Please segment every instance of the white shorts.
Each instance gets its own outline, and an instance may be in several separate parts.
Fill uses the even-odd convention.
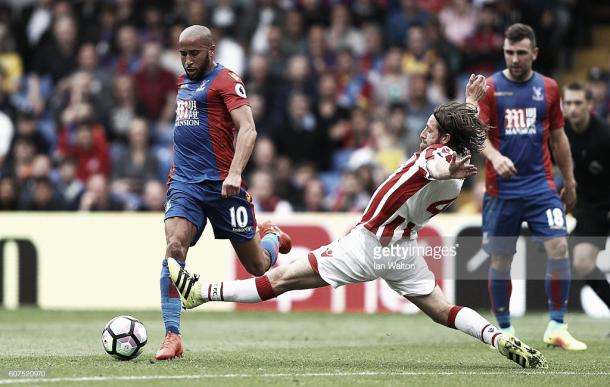
[[[430,271],[423,257],[419,252],[416,240],[403,240],[389,246],[382,246],[377,238],[362,226],[357,226],[347,235],[329,244],[313,251],[308,256],[313,269],[329,284],[336,288],[342,285],[366,282],[381,278],[385,280],[390,287],[402,296],[417,296],[430,294],[434,289],[436,285],[434,274]]]

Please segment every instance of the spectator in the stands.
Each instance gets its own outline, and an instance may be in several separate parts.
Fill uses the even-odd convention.
[[[112,191],[116,193],[131,193],[142,194],[146,181],[159,178],[159,164],[150,146],[149,126],[145,119],[139,118],[134,118],[131,122],[128,135],[129,142],[127,147],[122,148],[118,153],[112,164]]]
[[[118,50],[112,65],[114,71],[118,74],[134,74],[138,71],[140,63],[139,50],[139,44],[136,26],[129,24],[124,24],[118,28],[116,35],[116,42]]]
[[[138,100],[136,96],[133,78],[128,75],[117,75],[114,79],[114,87],[112,103],[109,113],[109,122],[110,128],[109,133],[112,140],[116,142],[123,143],[127,143],[127,133],[131,122],[136,116],[145,116],[145,110],[142,104]]]
[[[77,67],[78,34],[77,25],[73,18],[68,16],[64,16],[56,19],[53,23],[52,29],[53,33],[49,39],[41,41],[35,52],[33,68],[41,76],[50,76],[54,83],[65,77],[70,75]]]
[[[281,48],[284,55],[290,56],[303,53],[305,51],[307,44],[303,27],[303,22],[301,14],[295,10],[290,10],[285,14],[282,28],[283,32],[283,35],[281,43]]]
[[[54,185],[49,177],[37,177],[33,179],[31,195],[24,203],[22,209],[28,211],[59,211],[64,209],[63,204],[60,199],[56,194]]]
[[[402,71],[409,75],[424,75],[428,73],[431,65],[436,59],[436,54],[433,50],[429,48],[429,44],[423,27],[419,26],[412,26],[409,30],[406,36],[406,47],[402,60]]]
[[[436,60],[431,66],[428,78],[427,95],[430,102],[435,105],[439,105],[445,103],[454,98],[455,94],[455,80],[452,74],[449,73],[448,67],[444,59],[441,57]]]
[[[426,125],[428,119],[432,113],[435,107],[436,106],[429,101],[427,93],[427,81],[425,75],[415,75],[410,78],[409,96],[407,102],[407,127],[415,133],[421,131]]]
[[[318,179],[314,178],[309,180],[305,183],[303,195],[303,206],[302,211],[309,212],[324,212],[328,211],[328,205],[326,202],[325,187],[322,181]]]
[[[143,200],[142,207],[139,209],[142,211],[154,211],[161,212],[164,210],[166,197],[166,188],[164,184],[157,180],[148,180],[144,186],[143,195]]]
[[[446,6],[440,11],[439,19],[443,29],[444,35],[447,39],[460,48],[464,48],[467,38],[474,33],[477,23],[477,12],[470,0],[449,0]]]
[[[610,72],[599,67],[592,67],[589,71],[588,77],[589,87],[592,93],[593,107],[595,113],[599,116],[610,121],[610,99],[609,90]]]
[[[59,170],[59,179],[57,184],[57,188],[62,198],[66,210],[77,210],[79,207],[80,200],[85,188],[83,183],[76,176],[77,167],[74,159],[70,157],[65,157],[60,161]]]
[[[147,118],[153,121],[159,120],[163,122],[169,122],[173,117],[175,108],[176,86],[176,78],[174,74],[164,69],[161,65],[161,44],[155,41],[149,41],[144,44],[142,51],[141,68],[134,74],[134,83],[136,95],[143,105],[145,109]]]
[[[364,53],[364,39],[362,33],[357,29],[352,26],[350,13],[347,5],[340,3],[335,3],[332,8],[331,15],[331,23],[326,33],[327,42],[330,48],[336,51],[343,48],[348,48],[359,56]]]
[[[392,47],[386,51],[382,75],[374,82],[374,93],[375,107],[380,113],[387,112],[391,105],[396,104],[406,104],[409,81],[408,75],[402,71],[402,58],[403,52],[400,47]]]
[[[18,200],[19,194],[18,185],[15,179],[8,175],[0,175],[0,211],[14,211],[18,209]]]
[[[338,188],[334,193],[330,207],[332,211],[349,212],[361,212],[365,209],[370,197],[364,189],[356,173],[350,170],[347,170],[342,173],[341,181]]]
[[[262,212],[288,213],[292,212],[292,206],[286,201],[280,199],[275,192],[274,181],[273,174],[268,170],[262,169],[255,172],[251,177],[249,191],[252,196],[253,204],[256,212]]]
[[[414,25],[425,25],[429,18],[429,14],[420,8],[417,0],[400,0],[401,10],[400,12],[391,12],[387,15],[386,28],[386,36],[388,44],[392,46],[404,46],[404,39],[409,29]]]
[[[63,128],[59,138],[59,157],[71,157],[75,159],[77,167],[77,177],[83,182],[87,182],[92,175],[99,174],[103,176],[109,176],[110,170],[110,164],[108,144],[106,138],[103,127],[93,119],[92,115],[86,114],[78,121],[73,125],[68,125]]]
[[[108,185],[107,179],[104,175],[98,174],[92,174],[87,181],[85,192],[81,196],[79,208],[80,211],[122,211],[125,209],[125,205],[110,192]]]

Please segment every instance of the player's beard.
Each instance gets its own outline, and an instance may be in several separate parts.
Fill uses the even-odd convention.
[[[210,56],[206,55],[204,60],[201,65],[194,74],[193,76],[190,76],[188,72],[187,71],[187,75],[191,80],[196,81],[200,80],[208,71],[210,64]],[[186,69],[185,67],[185,71],[186,73]]]
[[[517,68],[509,67],[509,72],[511,76],[514,80],[518,82],[522,82],[527,80],[530,73],[531,68],[529,69],[526,68],[522,66],[520,66]]]

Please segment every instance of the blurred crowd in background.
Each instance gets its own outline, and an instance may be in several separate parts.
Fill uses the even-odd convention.
[[[588,26],[581,1],[355,0],[190,0],[156,1],[120,0],[41,0],[8,2],[0,7],[0,210],[162,211],[165,199],[165,181],[171,161],[177,75],[184,73],[177,48],[178,36],[187,25],[202,24],[212,28],[216,43],[216,61],[238,73],[244,80],[258,131],[257,144],[244,175],[258,211],[362,211],[378,184],[419,148],[419,135],[435,106],[452,99],[461,99],[469,73],[489,74],[503,67],[502,45],[504,28],[518,20],[531,25],[537,33],[540,55],[534,68],[549,76],[571,64],[573,48],[587,44]],[[454,211],[477,212],[483,188],[479,181],[471,178]],[[590,76],[603,89],[596,94],[596,110],[608,118],[608,69],[596,69]]]

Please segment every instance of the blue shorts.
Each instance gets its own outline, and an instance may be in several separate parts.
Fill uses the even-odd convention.
[[[253,205],[249,194],[242,188],[238,196],[232,196],[224,198],[221,195],[222,181],[209,180],[198,183],[186,183],[172,180],[168,189],[164,220],[174,217],[184,218],[197,227],[197,233],[191,242],[191,246],[194,246],[200,237],[206,225],[207,219],[209,219],[216,239],[228,239],[240,241],[252,240],[256,231],[256,222]]]
[[[539,195],[513,199],[502,199],[485,194],[483,208],[483,249],[489,254],[512,257],[516,251],[516,243],[521,230],[521,225],[523,221],[527,222],[529,228],[535,239],[543,241],[557,237],[568,236],[563,204],[556,192],[549,191]]]

